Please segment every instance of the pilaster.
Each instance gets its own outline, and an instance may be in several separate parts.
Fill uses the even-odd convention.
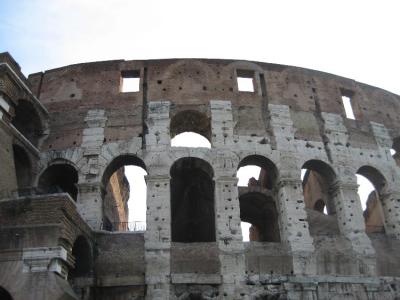
[[[232,114],[231,101],[211,100],[210,103],[211,115],[212,137],[212,143],[213,147],[224,148],[233,146],[233,127],[234,127]]]
[[[240,287],[244,280],[245,261],[241,230],[240,208],[238,194],[237,184],[238,178],[226,175],[222,175],[215,178],[215,201],[216,231],[217,242],[219,250],[220,268],[222,283],[220,287],[220,292],[224,297],[221,299],[231,299],[240,293]]]
[[[315,274],[316,270],[316,264],[315,259],[313,256],[314,249],[313,240],[309,232],[307,218],[302,190],[302,182],[300,178],[286,177],[286,178],[280,177],[277,184],[278,194],[278,203],[280,215],[281,235],[281,240],[288,245],[290,253],[293,257],[293,274]]]
[[[145,248],[146,270],[146,276],[147,292],[146,299],[169,299],[170,283],[170,258],[171,236],[170,194],[170,179],[169,175],[146,175],[147,189],[147,211],[146,216],[147,222],[147,226],[145,234]]]
[[[356,183],[336,181],[331,187],[330,193],[334,203],[335,203],[335,208],[339,229],[342,235],[346,237],[351,244],[353,250],[363,262],[363,266],[360,271],[363,274],[370,275],[374,275],[376,267],[375,255],[375,251],[368,236],[365,232],[365,223],[362,211],[361,204],[358,193],[358,186]]]

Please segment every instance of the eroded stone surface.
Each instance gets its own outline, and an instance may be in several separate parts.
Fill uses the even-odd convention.
[[[243,61],[184,59],[141,61],[111,61],[72,65],[24,77],[12,57],[6,53],[0,55],[0,197],[0,285],[16,299],[333,299],[349,297],[356,299],[395,299],[399,297],[400,171],[390,148],[400,151],[399,134],[400,97],[383,90],[334,75],[294,67]],[[128,232],[126,204],[128,190],[122,171],[113,173],[125,165],[137,165],[147,170],[146,231]],[[357,190],[356,173],[369,177],[376,189],[376,200],[382,205],[368,206],[369,227],[379,224],[380,230],[365,230],[365,222]],[[212,143],[210,148],[171,147],[171,138],[185,131],[200,133]],[[251,178],[247,187],[238,187],[237,169],[248,165],[258,165],[262,169],[259,178]],[[139,92],[121,93],[121,83],[126,76],[140,78]],[[244,218],[253,224],[252,242],[242,242],[240,223]],[[57,181],[72,168],[76,195]],[[237,79],[240,75],[252,79],[254,92],[238,91]],[[351,97],[355,120],[346,118],[340,96]],[[57,180],[43,180],[44,173],[52,167]],[[266,224],[271,224],[275,231],[269,235]],[[301,168],[309,170],[302,181]],[[53,182],[51,188],[42,182]],[[135,190],[128,191],[135,198]]]

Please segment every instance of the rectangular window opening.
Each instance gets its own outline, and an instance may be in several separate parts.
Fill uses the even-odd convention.
[[[140,90],[140,71],[136,70],[132,70],[134,71],[122,71],[121,74],[121,92],[125,93],[128,92],[139,92]]]
[[[246,70],[237,70],[237,77],[238,91],[243,92],[254,92],[254,71]]]
[[[347,118],[350,119],[355,120],[355,116],[353,110],[351,102],[351,97],[349,96],[342,95],[342,100],[346,115]]]

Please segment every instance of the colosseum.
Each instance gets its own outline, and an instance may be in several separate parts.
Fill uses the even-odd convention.
[[[24,76],[18,64],[9,53],[1,53],[0,62],[0,300],[135,299],[400,299],[400,96],[381,89],[328,73],[290,66],[248,61],[207,59],[117,60],[76,64]],[[138,192],[129,185],[124,171],[127,166],[142,168],[146,173],[145,224],[131,224],[127,199],[138,197]],[[197,133],[209,141],[210,147],[171,146],[171,139],[188,132]],[[370,181],[374,187],[363,210],[358,192],[357,173]],[[257,166],[260,171],[245,184],[238,184],[238,169]],[[250,224],[250,234],[240,230],[243,222]],[[123,88],[127,82],[133,83],[130,89]]]

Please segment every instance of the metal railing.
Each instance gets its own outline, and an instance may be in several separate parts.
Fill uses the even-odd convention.
[[[146,222],[144,221],[132,221],[130,222],[111,222],[107,224],[103,223],[102,229],[104,230],[111,231],[123,231],[138,232],[142,232],[146,231]]]

